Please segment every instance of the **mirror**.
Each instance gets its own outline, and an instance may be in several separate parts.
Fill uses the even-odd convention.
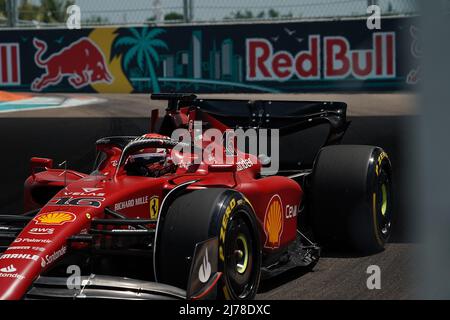
[[[30,160],[30,165],[31,173],[34,177],[34,173],[35,174],[37,169],[43,169],[45,170],[53,168],[53,159],[45,158],[32,157]]]

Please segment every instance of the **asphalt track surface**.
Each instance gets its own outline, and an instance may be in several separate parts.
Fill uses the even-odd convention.
[[[391,241],[384,252],[370,256],[353,256],[343,252],[324,252],[319,262],[312,272],[297,269],[263,282],[257,299],[411,299],[415,297],[415,288],[411,270],[418,245],[413,242],[414,238],[409,226],[411,219],[406,206],[407,198],[404,188],[408,155],[407,142],[414,120],[415,110],[414,105],[416,97],[412,94],[317,94],[303,95],[211,95],[217,97],[262,99],[331,100],[347,102],[349,106],[348,113],[352,123],[344,140],[347,144],[353,143],[378,145],[384,148],[390,155],[395,174],[396,205],[397,219]],[[23,182],[28,174],[28,161],[31,156],[53,157],[57,163],[67,160],[72,169],[88,172],[91,168],[95,153],[94,142],[102,136],[143,134],[149,128],[149,115],[152,108],[163,108],[163,104],[153,102],[150,108],[148,95],[112,95],[96,95],[107,100],[106,102],[82,107],[5,113],[0,115],[0,138],[2,153],[0,161],[1,174],[0,213],[17,213],[21,211]],[[370,265],[378,265],[381,270],[381,290],[369,290],[365,284],[369,275],[365,272]],[[293,139],[288,145],[299,144],[299,139]],[[303,141],[307,143],[315,143],[306,136]]]

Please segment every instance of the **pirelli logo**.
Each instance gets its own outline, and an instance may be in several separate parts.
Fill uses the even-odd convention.
[[[21,81],[20,80],[20,62],[19,43],[0,43],[0,85],[19,85]]]

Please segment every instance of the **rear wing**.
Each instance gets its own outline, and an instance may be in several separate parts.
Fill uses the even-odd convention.
[[[187,107],[195,109],[200,113],[206,113],[232,129],[240,128],[245,129],[251,128],[256,129],[278,129],[281,136],[286,135],[325,123],[329,125],[330,131],[324,145],[339,143],[350,123],[346,118],[347,105],[343,102],[325,101],[295,101],[273,100],[246,100],[224,99],[202,99],[193,94],[186,94],[176,93],[174,94],[151,94],[151,100],[168,100],[167,113],[161,124],[159,132],[163,130],[165,134],[169,133],[170,127],[174,123],[171,118],[182,108]]]

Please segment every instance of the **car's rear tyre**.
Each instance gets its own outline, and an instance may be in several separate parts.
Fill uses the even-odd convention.
[[[218,257],[218,271],[223,272],[223,276],[218,291],[218,298],[235,299],[252,299],[256,294],[259,284],[262,259],[258,226],[252,207],[240,193],[227,189],[218,188],[193,191],[183,195],[176,199],[170,206],[163,222],[157,249],[158,281],[186,289],[193,254],[196,244],[213,237],[218,237],[219,246]]]
[[[393,214],[392,207],[392,184],[391,165],[386,153],[379,147],[359,145],[339,145],[323,147],[319,152],[315,160],[311,180],[311,217],[314,234],[318,240],[325,248],[330,247],[342,249],[351,248],[361,253],[371,253],[383,250],[384,246],[390,235],[391,231]]]

